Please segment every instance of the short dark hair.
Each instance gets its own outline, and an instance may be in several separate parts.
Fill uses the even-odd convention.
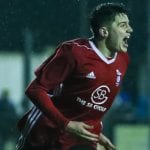
[[[95,37],[95,38],[99,38],[99,31],[98,31],[101,26],[109,23],[113,21],[114,21],[116,15],[120,13],[123,13],[128,14],[128,10],[126,9],[124,4],[122,3],[103,3],[95,7],[91,13],[90,18],[90,25],[92,30]]]

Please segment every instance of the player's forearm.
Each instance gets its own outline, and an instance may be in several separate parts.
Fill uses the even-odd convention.
[[[36,106],[51,120],[55,122],[58,126],[62,128],[62,127],[65,128],[69,121],[60,111],[56,108],[51,100],[52,99],[48,96],[46,91],[41,88],[34,86],[30,85],[27,89],[25,93]]]

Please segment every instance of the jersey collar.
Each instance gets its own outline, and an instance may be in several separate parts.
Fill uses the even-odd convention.
[[[92,41],[89,41],[89,43],[91,47],[95,52],[106,64],[110,64],[114,62],[115,61],[117,56],[117,51],[115,54],[113,58],[111,59],[107,59],[95,45]]]

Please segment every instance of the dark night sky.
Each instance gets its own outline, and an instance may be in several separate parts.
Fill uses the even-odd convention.
[[[2,49],[9,50],[9,49],[13,50],[22,48],[23,36],[23,32],[25,28],[29,28],[32,32],[34,37],[34,43],[36,48],[40,47],[46,44],[55,44],[60,41],[61,41],[78,36],[79,36],[78,30],[79,32],[79,1],[75,0],[68,4],[69,0],[25,0],[1,0],[0,3],[0,42],[0,49]]]
[[[101,2],[106,2],[106,0],[49,0],[0,0],[0,50],[22,50],[23,46],[24,37],[23,39],[23,32],[28,27],[33,34],[34,42],[34,49],[40,51],[44,45],[56,45],[60,42],[73,38],[79,37],[80,35],[79,31],[80,27],[80,7],[81,1],[85,1],[88,2],[88,14],[94,6]],[[136,50],[131,52],[136,54],[139,48],[146,45],[142,45],[142,39],[146,39],[147,33],[147,23],[146,16],[147,12],[146,7],[146,0],[143,0],[142,7],[143,5],[144,9],[141,8],[141,4],[139,0],[135,3],[129,0],[129,2],[125,1],[133,10],[133,21],[134,33],[136,36],[132,39],[132,43],[131,47]],[[113,0],[113,2],[121,2],[121,0]],[[139,20],[139,16],[141,21],[139,25],[138,19]],[[141,17],[144,15],[145,17]]]

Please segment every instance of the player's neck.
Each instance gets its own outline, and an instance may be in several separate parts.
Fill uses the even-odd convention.
[[[107,58],[112,58],[115,54],[115,53],[108,49],[106,46],[105,42],[103,40],[99,41],[97,41],[93,39],[93,41],[95,45],[99,50],[99,52],[100,50],[102,54]]]

